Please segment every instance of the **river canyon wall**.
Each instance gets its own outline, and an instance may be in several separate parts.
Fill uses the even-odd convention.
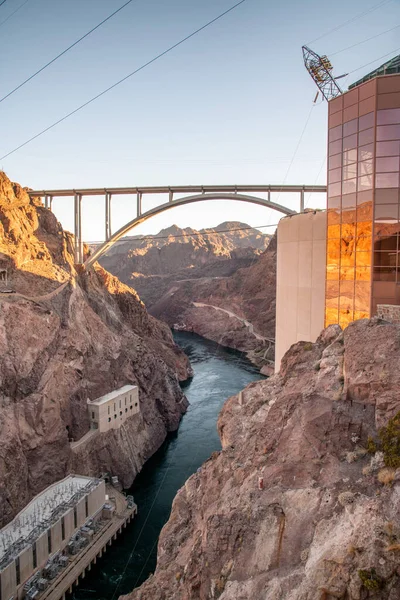
[[[131,600],[330,600],[400,599],[400,400],[398,392],[400,381],[400,327],[378,319],[355,321],[343,331],[334,324],[322,332],[316,343],[297,342],[284,356],[280,373],[267,380],[251,383],[243,392],[225,402],[217,424],[223,451],[214,453],[179,491],[174,501],[170,518],[159,537],[157,570],[143,585],[124,598]]]
[[[31,201],[26,190],[11,182],[4,173],[0,173],[0,268],[8,274],[8,286],[14,293],[0,293],[0,506],[0,526],[4,525],[37,493],[69,472],[94,475],[107,471],[119,477],[124,487],[128,487],[144,463],[162,443],[168,432],[176,429],[188,404],[178,382],[192,374],[188,360],[174,343],[169,328],[148,314],[136,293],[98,265],[90,272],[75,268],[73,262],[73,237],[63,230],[53,214],[36,201]],[[140,415],[130,418],[121,428],[96,437],[76,452],[71,451],[70,440],[80,438],[90,429],[86,402],[128,383],[139,385]]]

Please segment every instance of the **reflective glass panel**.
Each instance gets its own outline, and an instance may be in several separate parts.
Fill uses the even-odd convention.
[[[399,171],[399,157],[396,156],[392,157],[376,158],[376,172],[378,173]]]
[[[377,142],[376,147],[376,157],[383,156],[400,156],[400,141],[390,141],[388,142]]]
[[[341,203],[341,197],[339,196],[331,196],[329,197],[328,198],[328,209],[340,209]]]
[[[362,161],[373,158],[374,154],[374,144],[370,144],[363,146],[359,147],[358,152],[358,161]]]
[[[328,195],[331,196],[337,196],[341,194],[341,184],[340,182],[338,183],[332,183],[328,185]]]
[[[381,230],[378,235],[375,235],[374,244],[374,250],[379,252],[388,251],[392,252],[396,252],[398,247],[398,235],[396,231],[397,227],[390,231],[390,227],[386,232]]]
[[[357,161],[357,150],[358,149],[354,148],[352,149],[344,150],[343,153],[343,164],[346,165]]]
[[[359,133],[359,146],[363,146],[363,145],[372,143],[374,140],[374,129],[372,128],[363,131]]]
[[[373,159],[368,159],[370,160],[365,160],[359,163],[359,176],[369,175],[373,173]]]
[[[336,240],[340,238],[341,230],[340,224],[336,224],[338,225],[332,225],[328,226],[327,231],[327,236],[329,240]]]
[[[385,251],[374,252],[374,267],[383,267],[387,266],[396,267],[397,254],[397,250],[389,250]]]
[[[358,190],[361,191],[365,190],[373,188],[372,187],[372,182],[373,180],[372,175],[365,175],[367,176],[359,177],[358,180]]]
[[[367,251],[359,251],[361,252],[356,252],[356,265],[357,267],[361,266],[366,267],[370,267],[371,265],[371,252]]]
[[[390,140],[400,140],[400,124],[398,125],[377,126],[377,141]]]
[[[374,126],[374,112],[372,112],[367,114],[360,117],[359,120],[359,131],[370,128]]]
[[[329,141],[331,142],[340,139],[342,136],[342,125],[337,126],[329,130]]]
[[[341,169],[339,168],[335,169],[333,169],[329,171],[328,175],[328,179],[329,183],[333,183],[337,182],[341,180]]]
[[[351,193],[353,194],[349,194],[342,197],[342,210],[344,210],[355,207],[356,205],[356,193]]]
[[[398,220],[398,205],[394,204],[389,204],[385,205],[375,205],[375,221],[385,222],[390,223]]]
[[[341,154],[337,154],[330,157],[329,158],[329,169],[333,169],[336,168],[341,167],[342,163],[342,156]]]
[[[392,267],[374,267],[373,272],[373,277],[374,281],[396,281],[396,269]]]
[[[377,188],[392,188],[399,187],[399,172],[395,173],[377,173],[376,176],[375,183]]]
[[[336,154],[341,152],[342,148],[342,140],[340,139],[329,143],[329,156]]]
[[[343,126],[343,136],[348,136],[357,133],[358,125],[358,119],[353,119],[353,120],[346,122]]]
[[[357,180],[355,179],[349,179],[351,180],[346,180],[342,182],[342,192],[344,195],[356,192],[356,184]]]
[[[352,149],[357,147],[357,134],[354,134],[343,138],[343,149],[346,150]],[[369,142],[364,142],[367,143]]]
[[[357,175],[357,163],[353,163],[343,167],[343,179],[351,179],[356,177]]]
[[[375,204],[397,204],[399,201],[399,189],[380,189],[375,191]]]
[[[370,267],[366,267],[358,266],[360,267],[356,267],[355,271],[356,281],[370,281],[371,279],[371,269]]]
[[[377,110],[377,125],[383,125],[396,124],[400,123],[400,108],[393,108],[395,109]]]

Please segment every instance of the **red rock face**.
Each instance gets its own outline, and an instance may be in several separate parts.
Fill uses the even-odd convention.
[[[94,475],[108,470],[119,476],[124,486],[130,485],[142,465],[161,444],[167,432],[176,429],[187,403],[178,383],[191,373],[187,359],[174,343],[169,328],[149,315],[136,293],[98,266],[91,272],[77,272],[73,266],[72,235],[63,231],[53,214],[36,203],[31,202],[27,193],[0,172],[0,268],[6,268],[14,294],[0,294],[0,506],[0,527],[12,518],[36,493],[71,471]],[[89,428],[86,403],[87,398],[96,398],[127,383],[139,385],[141,416],[130,418],[122,429],[97,437],[78,455],[71,454],[68,435],[78,440]]]
[[[399,573],[400,507],[400,471],[382,472],[382,456],[366,452],[368,437],[400,410],[399,384],[400,344],[400,326],[377,320],[353,322],[343,333],[338,326],[327,327],[315,344],[301,342],[293,346],[283,358],[281,372],[268,380],[251,383],[242,393],[229,399],[221,411],[218,424],[223,450],[212,455],[178,493],[174,501],[171,516],[159,537],[157,571],[146,583],[126,597],[132,600],[317,600],[334,598],[357,600],[369,598],[396,600],[400,597]]]
[[[265,236],[255,229],[239,230],[247,226],[241,223],[223,223],[214,229],[211,236],[188,228],[184,230],[174,226],[146,240],[130,240],[113,248],[108,255],[102,259],[102,264],[126,283],[134,288],[145,303],[150,313],[174,327],[196,332],[223,345],[250,353],[250,358],[257,364],[262,365],[265,346],[253,331],[264,337],[273,338],[275,334],[276,254],[276,239]],[[211,307],[229,309],[234,315],[223,314]],[[200,308],[193,303],[207,304]],[[251,326],[244,324],[244,320],[249,321]]]

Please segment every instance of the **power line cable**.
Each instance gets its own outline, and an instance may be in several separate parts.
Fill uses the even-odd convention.
[[[99,28],[113,17],[128,5],[132,3],[135,0],[129,0],[90,30],[81,37],[38,70],[20,84],[7,94],[4,97],[0,98],[0,103],[9,97],[44,70],[60,58]]]
[[[359,67],[349,72],[348,75],[349,75],[372,64],[377,61],[382,59],[400,50],[400,48],[397,48],[387,53]]]
[[[56,126],[104,95],[147,67],[190,39],[214,23],[222,18],[248,0],[241,0],[228,9],[211,20],[162,52],[129,74],[118,81],[84,103],[49,126],[27,140],[0,158],[2,160],[14,153]]]
[[[331,57],[360,45],[385,34],[395,30],[396,29],[400,27],[400,24],[399,24],[387,30],[370,37],[349,46],[333,53],[329,53],[329,57]]]
[[[0,2],[0,7],[4,4],[6,4],[4,3],[8,0],[2,0],[4,1]]]
[[[25,0],[25,2],[15,9],[7,18],[0,22],[0,27],[4,24],[15,14],[22,8],[24,7],[29,0]]]
[[[361,13],[358,14],[341,24],[335,27],[323,34],[318,37],[307,43],[307,45],[313,44],[315,42],[340,29],[346,25],[351,23],[368,14],[376,10],[389,2],[393,0],[383,0],[383,1]]]

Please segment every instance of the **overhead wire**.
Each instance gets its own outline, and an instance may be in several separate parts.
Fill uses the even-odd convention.
[[[8,93],[0,99],[0,103],[9,97],[21,88],[51,65],[86,38],[108,21],[127,6],[135,0],[129,0],[95,26],[73,43],[52,59],[39,69]]]
[[[0,21],[0,27],[4,24],[15,14],[22,8],[26,5],[29,0],[25,0],[22,4],[13,11],[7,18],[2,21]]]
[[[178,47],[193,37],[219,20],[248,0],[241,0],[217,16],[182,39],[154,57],[130,73],[84,103],[33,136],[1,157],[0,160],[4,159],[16,152],[39,137],[78,112],[127,80],[152,64]]]
[[[0,7],[5,4],[5,2],[8,0],[2,0],[4,1],[0,2]]]
[[[384,0],[379,3],[364,11],[347,20],[341,24],[333,28],[309,42],[307,42],[307,45],[313,44],[315,42],[325,37],[347,25],[372,12],[376,10],[386,4],[393,0]]]
[[[400,27],[400,24],[397,25],[389,29],[377,34],[373,36],[371,36],[365,39],[340,50],[332,53],[329,53],[329,57],[331,57],[348,50],[381,36],[394,30]]]
[[[399,47],[371,61],[349,72],[348,75],[349,75],[355,72],[372,64],[377,61],[382,59],[396,52],[400,51],[400,47]]]

